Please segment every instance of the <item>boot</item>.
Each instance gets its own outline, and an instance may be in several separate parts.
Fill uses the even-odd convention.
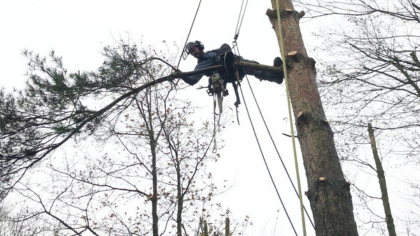
[[[274,82],[280,84],[284,81],[283,80],[284,75],[282,72],[278,74],[274,74],[274,73],[261,70],[256,70],[252,71],[254,76],[262,81],[262,80],[267,81]],[[280,57],[276,57],[274,60],[273,65],[275,67],[281,67],[283,63],[281,58]],[[248,74],[251,74],[248,72],[247,70]]]
[[[235,58],[233,53],[231,52],[233,51],[227,51],[223,56],[223,65],[226,70],[230,75],[235,74],[234,66]]]
[[[236,71],[237,69],[235,65],[235,55],[231,52],[233,51],[226,51],[221,57],[221,59],[223,67],[221,75],[226,82],[231,82],[236,81]]]
[[[280,57],[276,57],[274,60],[273,65],[275,67],[281,67],[283,63],[281,58]]]

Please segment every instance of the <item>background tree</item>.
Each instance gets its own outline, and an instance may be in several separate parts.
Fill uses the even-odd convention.
[[[2,202],[0,209],[0,234],[6,236],[30,236],[47,235],[51,235],[58,236],[61,228],[61,224],[48,221],[44,221],[43,218],[38,215],[32,215],[28,218],[23,212],[17,211],[13,208],[16,203],[8,203]],[[20,202],[16,204],[23,204]],[[28,210],[27,208],[22,210]]]
[[[420,66],[417,56],[419,30],[418,5],[416,1],[406,0],[389,1],[385,0],[364,1],[360,0],[340,1],[320,0],[322,1],[299,1],[309,17],[323,19],[330,17],[329,22],[338,22],[337,26],[330,24],[326,27],[319,27],[317,35],[323,40],[318,49],[322,66],[320,71],[321,75],[319,82],[324,102],[327,106],[335,132],[341,159],[346,161],[349,170],[354,167],[347,175],[355,185],[353,189],[360,198],[358,216],[364,230],[369,230],[372,226],[382,233],[385,229],[385,218],[375,205],[379,198],[372,190],[359,187],[367,184],[357,174],[364,172],[375,174],[374,164],[370,156],[364,156],[362,151],[366,150],[368,141],[365,130],[368,123],[372,121],[375,128],[379,132],[378,139],[381,146],[382,156],[398,166],[405,163],[418,163],[416,156],[419,152],[419,121],[418,116],[419,100],[418,73]],[[409,224],[412,231],[417,223],[407,218],[412,214],[406,211],[397,218],[401,220],[397,227],[401,232]],[[410,193],[404,192],[404,198],[410,198]],[[324,49],[329,55],[323,53]]]
[[[130,45],[122,42],[116,47],[104,48],[105,63],[95,72],[72,73],[68,75],[61,62],[61,58],[52,53],[53,66],[48,66],[47,59],[25,51],[30,67],[27,91],[7,94],[3,91],[1,120],[2,128],[2,163],[6,168],[1,178],[8,180],[9,188],[14,190],[9,197],[25,198],[30,209],[22,205],[15,210],[22,210],[26,217],[40,216],[45,222],[54,222],[60,225],[60,233],[89,234],[157,235],[199,231],[199,217],[210,220],[211,209],[222,211],[216,215],[229,216],[219,204],[211,205],[212,197],[220,191],[211,181],[211,174],[205,170],[206,161],[218,159],[218,155],[209,153],[214,139],[212,125],[207,122],[198,125],[187,118],[194,112],[188,103],[175,99],[176,89],[174,84],[159,84],[172,69],[163,52],[148,48],[138,50],[136,45]]]
[[[29,59],[28,66],[29,66],[27,88],[23,91],[16,91],[9,93],[1,88],[0,117],[0,127],[1,131],[0,144],[3,186],[2,191],[6,191],[13,187],[13,177],[21,175],[70,139],[82,134],[89,134],[93,135],[97,132],[104,132],[102,124],[109,123],[130,104],[137,93],[156,84],[170,80],[176,76],[164,76],[156,80],[155,75],[170,74],[170,64],[163,59],[154,57],[148,58],[149,54],[154,56],[158,53],[149,47],[150,52],[145,50],[139,51],[136,45],[131,46],[121,41],[119,46],[104,48],[103,53],[105,60],[102,66],[96,72],[72,73],[68,74],[62,63],[62,59],[52,52],[50,56],[52,67],[47,63],[47,59],[28,51],[23,52]],[[100,102],[95,104],[94,101]]]

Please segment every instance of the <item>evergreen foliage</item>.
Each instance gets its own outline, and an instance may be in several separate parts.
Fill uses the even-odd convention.
[[[151,47],[139,51],[136,45],[129,45],[121,41],[118,46],[114,47],[109,46],[104,48],[103,53],[105,60],[96,72],[76,72],[68,73],[63,64],[62,59],[53,52],[47,58],[26,50],[24,54],[28,59],[28,77],[27,86],[24,91],[15,91],[8,93],[3,87],[0,91],[0,160],[2,168],[1,179],[8,186],[1,190],[7,192],[13,185],[13,178],[23,174],[29,168],[40,162],[47,155],[73,137],[88,135],[93,135],[100,131],[104,134],[109,134],[109,130],[104,130],[103,124],[112,120],[114,115],[120,113],[126,109],[132,101],[132,97],[136,95],[142,88],[138,89],[139,85],[152,86],[148,83],[165,74],[170,74],[171,70],[147,56],[158,54]],[[98,104],[103,108],[98,110]],[[133,91],[136,87],[138,91]]]

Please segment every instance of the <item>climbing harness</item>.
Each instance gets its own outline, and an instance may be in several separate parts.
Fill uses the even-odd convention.
[[[216,112],[216,101],[219,108],[219,113],[220,115],[223,111],[223,97],[226,96],[227,92],[224,82],[222,78],[218,72],[214,72],[214,74],[209,79],[209,84],[207,92],[210,96],[213,96],[214,100],[214,112]]]
[[[207,92],[209,95],[213,97],[213,102],[214,124],[213,134],[215,138],[217,131],[221,132],[220,131],[220,124],[221,114],[223,111],[223,98],[225,95],[225,91],[227,91],[224,86],[224,82],[222,78],[219,73],[215,71],[211,77],[209,79],[209,84]],[[216,138],[214,142],[213,153],[217,153],[217,147]],[[217,105],[219,108],[219,114],[216,113],[216,109]],[[217,114],[218,116],[217,122],[216,123],[216,118]]]
[[[221,115],[223,111],[223,98],[229,94],[227,88],[227,84],[231,83],[234,89],[236,100],[234,104],[237,111],[239,104],[241,104],[238,91],[238,84],[240,87],[240,79],[238,71],[237,63],[235,63],[233,53],[229,51],[230,52],[232,59],[230,64],[223,63],[224,67],[220,70],[215,70],[212,75],[209,79],[209,83],[207,87],[207,91],[208,95],[213,97],[213,101],[214,123],[215,124],[214,131],[214,136],[216,135],[216,131],[220,131],[220,123]],[[217,152],[217,145],[215,140],[213,152]],[[216,122],[216,115],[219,116]],[[238,124],[239,124],[238,114],[237,116]],[[218,113],[216,112],[218,106]]]
[[[206,90],[209,96],[212,96],[214,99],[214,110],[216,113],[216,105],[220,106],[219,107],[219,114],[223,113],[223,97],[228,96],[229,92],[227,89],[227,84],[230,83],[232,84],[234,91],[236,100],[234,104],[236,108],[238,124],[239,124],[238,113],[238,107],[241,103],[238,88],[240,85],[241,80],[239,75],[237,63],[235,60],[233,53],[229,51],[222,57],[225,58],[226,54],[230,53],[231,61],[227,64],[224,62],[222,63],[224,67],[220,70],[214,70],[213,75],[209,78],[209,82]],[[199,87],[198,89],[206,88],[204,87]]]

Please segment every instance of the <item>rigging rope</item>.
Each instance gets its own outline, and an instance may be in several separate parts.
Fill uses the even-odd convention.
[[[246,10],[248,4],[248,0],[246,2],[244,10],[242,11],[243,6],[244,2],[244,0],[242,0],[242,2],[238,18],[237,24],[236,26],[234,40],[235,44],[232,46],[235,46],[237,38],[238,38],[240,29],[242,25],[243,20]],[[241,15],[242,13],[242,17],[241,19]]]
[[[276,185],[270,171],[263,152],[257,135],[248,109],[244,95],[242,89],[241,84],[238,80],[239,89],[240,87],[241,94],[247,113],[249,119],[252,127],[253,131],[255,137],[261,154],[265,165],[269,175],[272,183],[283,208],[296,236],[297,235],[298,235],[296,231],[292,221],[291,220],[284,204],[279,193]],[[239,35],[240,28],[241,28],[246,9],[248,2],[248,0],[247,0],[243,13],[242,12],[242,8],[243,6],[244,0],[243,0],[241,6],[240,13],[239,15],[233,43],[233,47],[232,47],[234,50],[236,45],[237,47],[237,39]],[[237,49],[237,55],[240,56],[239,49]],[[241,12],[242,14],[242,18],[241,17]],[[248,79],[247,75],[246,78]]]
[[[265,165],[269,175],[272,183],[274,187],[278,197],[280,201],[288,219],[295,233],[295,235],[298,235],[286,209],[284,204],[280,196],[279,192],[275,183],[272,176],[267,163],[263,152],[257,135],[251,118],[249,112],[243,93],[241,85],[240,88],[241,94],[247,113],[249,119],[252,127],[253,131],[255,137],[261,154]]]
[[[292,138],[296,171],[299,193],[297,192],[295,187],[293,183],[280,155],[270,133],[260,109],[247,76],[246,77],[252,93],[257,104],[258,108],[268,132],[283,166],[294,189],[300,201],[300,204],[302,220],[303,234],[306,236],[306,229],[304,215],[303,211],[305,211],[307,216],[311,223],[314,228],[315,228],[314,224],[311,219],[306,209],[303,205],[299,172],[296,150],[296,146],[294,138],[294,133],[291,115],[291,110],[289,96],[289,92],[287,80],[287,74],[286,63],[283,63],[283,69],[285,76],[286,89],[288,102],[289,118],[291,128]],[[241,6],[240,13],[238,19],[237,25],[232,48],[236,48],[234,47],[237,46],[237,40],[244,16],[248,2],[247,0],[240,24],[239,23],[240,18],[242,11],[244,0],[243,0]],[[281,30],[281,22],[279,10],[278,1],[276,0],[277,12],[279,28],[280,38],[280,43],[282,58],[285,59],[283,41]],[[262,155],[274,187],[277,189],[273,180],[269,169],[266,162],[263,154],[251,120],[247,106],[242,92],[242,88],[240,86],[242,95],[249,118],[256,138]],[[277,191],[278,196],[283,206],[280,196]],[[291,224],[294,230],[293,225],[290,220],[289,216],[287,215]],[[239,49],[238,50],[238,56],[240,56]]]
[[[300,198],[300,196],[294,184],[288,171],[278,150],[270,131],[261,110],[258,102],[254,93],[251,85],[247,76],[246,75],[247,82],[248,84],[260,114],[267,131],[274,147],[279,158],[290,182],[298,198]],[[306,214],[314,229],[315,227],[315,226],[308,212],[304,206],[304,210]],[[237,44],[236,50],[238,53],[240,56],[239,47]]]
[[[307,212],[303,205],[301,191],[299,172],[297,162],[296,147],[294,138],[294,134],[292,122],[290,123],[292,132],[292,139],[295,159],[295,163],[298,182],[299,193],[297,193],[294,185],[279,153],[267,126],[256,99],[251,86],[249,82],[248,77],[246,77],[252,93],[257,104],[257,106],[262,117],[267,130],[273,143],[277,153],[280,159],[292,185],[294,189],[300,200],[301,208],[302,221],[304,233],[305,236],[306,234],[305,222],[303,214],[303,210],[304,208],[307,215],[313,226],[314,225]],[[241,91],[241,93],[254,134],[264,161],[266,167],[273,185],[289,221],[296,235],[297,233],[291,220],[284,205],[270,171],[268,166],[260,144],[251,118],[249,112],[243,93],[242,88],[240,83],[238,83]],[[248,4],[248,0],[246,2],[245,6],[244,11],[242,11],[244,0],[242,2],[237,24],[232,48],[236,48],[234,47],[237,46],[237,39],[239,35],[240,29],[242,25],[246,9]],[[279,10],[278,1],[276,1],[278,21],[279,27],[281,54],[282,52],[282,58],[285,58],[283,47],[283,41],[281,29],[281,22]],[[194,24],[201,4],[201,0],[200,0],[191,26],[185,43],[183,48],[185,48],[192,30]],[[291,121],[291,112],[289,96],[289,92],[287,80],[287,74],[285,72],[285,77],[287,97],[288,101],[289,113],[289,120]],[[182,52],[181,55],[176,68],[180,68],[179,67],[182,57]],[[286,72],[286,67],[284,62],[283,65],[283,70]],[[239,50],[238,50],[238,54],[240,57]]]
[[[288,75],[285,61],[283,64],[284,78],[286,86],[286,91],[288,106],[289,120],[291,131],[293,147],[295,164],[297,178],[299,194],[302,222],[303,232],[304,236],[306,236],[306,231],[305,220],[303,210],[304,207],[302,198],[301,189],[299,170],[297,156],[295,140],[292,115],[291,116],[290,95],[288,84]],[[280,13],[278,0],[276,0],[277,17],[278,21],[278,27],[280,42],[280,46],[282,57],[283,59],[287,58],[285,56],[283,39]]]

